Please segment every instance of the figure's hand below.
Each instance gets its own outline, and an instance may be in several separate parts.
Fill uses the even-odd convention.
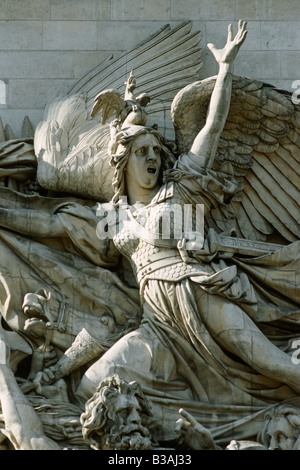
[[[51,366],[47,368],[45,368],[37,373],[33,381],[33,382],[37,387],[37,392],[41,394],[42,387],[45,385],[50,385],[58,379],[57,375],[57,371],[55,366]]]
[[[59,420],[59,425],[68,439],[71,439],[82,438],[82,427],[80,423],[80,419],[76,417],[72,417],[69,416],[65,417],[60,417]]]
[[[35,380],[39,373],[39,378],[43,378],[43,372],[41,372],[45,367],[48,368],[53,366],[58,360],[56,352],[52,345],[49,345],[44,352],[43,346],[37,348],[34,352],[32,358],[30,372],[28,377],[28,381],[33,379]],[[46,378],[46,383],[48,381]],[[46,376],[48,378],[47,373]]]
[[[40,377],[37,376],[37,378],[34,382],[36,385],[36,393],[47,398],[57,402],[69,402],[67,390],[67,386],[65,382],[62,378],[55,381],[49,385],[41,383]],[[38,373],[41,374],[43,373]]]
[[[181,447],[182,445],[187,446],[191,449],[196,450],[215,450],[217,449],[210,431],[203,426],[190,414],[186,411],[180,408],[179,412],[182,417],[177,420],[175,428],[175,432],[178,433],[178,443]]]
[[[216,60],[220,64],[229,64],[233,63],[239,50],[241,46],[244,42],[248,31],[246,29],[247,22],[242,22],[244,21],[239,20],[238,27],[238,31],[235,37],[233,37],[233,31],[231,23],[228,27],[228,33],[227,42],[223,49],[217,49],[214,45],[210,43],[207,45],[213,54]]]

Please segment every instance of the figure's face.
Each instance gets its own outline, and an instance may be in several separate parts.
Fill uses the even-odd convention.
[[[141,422],[141,418],[140,414],[142,410],[140,406],[136,397],[132,395],[124,394],[119,394],[116,401],[115,408],[116,413],[122,420],[124,425],[132,425],[138,427]]]
[[[114,450],[145,450],[150,448],[151,444],[150,431],[142,424],[142,409],[136,397],[130,394],[119,394],[114,403],[114,412],[117,418],[112,424],[107,435],[105,447],[102,446],[103,449]]]
[[[138,184],[141,188],[148,189],[152,189],[157,185],[161,166],[161,147],[156,137],[150,134],[145,134],[137,137],[133,144],[131,154],[128,161],[126,169],[126,181],[128,185],[133,184]]]
[[[292,450],[295,442],[295,439],[292,426],[285,417],[281,417],[276,419],[274,418],[270,421],[267,432],[270,440],[270,449]]]

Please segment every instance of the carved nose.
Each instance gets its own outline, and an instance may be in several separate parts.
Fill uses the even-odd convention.
[[[272,436],[270,443],[269,450],[279,450],[279,446],[277,440],[273,437]]]
[[[148,153],[147,160],[153,161],[157,161],[157,156],[153,149],[151,148],[149,148]]]
[[[141,419],[140,415],[136,409],[134,408],[133,407],[128,417],[128,421],[132,424],[139,424],[141,423]]]

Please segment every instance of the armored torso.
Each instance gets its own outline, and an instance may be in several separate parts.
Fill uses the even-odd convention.
[[[183,201],[173,184],[162,188],[148,206],[136,208],[120,204],[119,211],[119,217],[114,243],[117,248],[129,261],[140,285],[147,279],[151,279],[177,281],[188,276],[211,273],[212,269],[208,266],[203,266],[195,262],[187,263],[178,247],[183,237]]]

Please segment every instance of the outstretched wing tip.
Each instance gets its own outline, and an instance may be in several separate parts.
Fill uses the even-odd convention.
[[[79,182],[83,181],[85,175],[90,179],[89,166],[91,161],[90,154],[99,160],[100,167],[103,153],[103,178],[97,177],[98,184],[108,173],[108,163],[107,154],[109,126],[105,124],[114,113],[118,114],[123,105],[124,82],[128,77],[129,70],[134,70],[137,80],[137,95],[143,92],[148,94],[151,99],[151,106],[147,106],[148,121],[154,119],[162,133],[168,138],[173,139],[173,132],[172,123],[168,113],[171,101],[178,90],[197,78],[201,60],[201,51],[199,45],[201,37],[200,32],[192,32],[193,22],[189,20],[174,26],[167,24],[128,51],[122,54],[109,53],[105,60],[82,77],[70,89],[65,99],[70,102],[66,107],[62,102],[50,107],[52,114],[67,131],[69,142],[69,152],[60,164],[64,168],[57,174],[57,162],[50,156],[52,162],[53,170],[52,174],[45,173],[45,181],[53,189],[63,186],[70,193],[78,194]],[[75,164],[81,150],[83,155],[82,162],[87,162],[75,168]],[[104,95],[112,91],[116,94],[105,101]],[[73,97],[83,95],[84,99],[76,101]],[[45,122],[50,118],[49,114],[45,113]],[[46,142],[40,142],[40,146],[46,146]],[[100,123],[97,118],[101,112]],[[43,160],[39,165],[42,170]],[[87,185],[82,183],[85,191]],[[100,156],[94,156],[94,151]],[[67,108],[71,102],[72,107]],[[103,185],[108,183],[104,180]],[[45,161],[45,171],[47,166]]]
[[[231,221],[236,223],[241,236],[259,240],[263,240],[276,234],[286,242],[292,242],[300,238],[300,198],[299,194],[300,180],[300,106],[292,101],[292,93],[253,78],[234,75],[233,81],[232,101],[227,121],[221,136],[217,159],[222,168],[229,163],[234,171],[235,177],[241,180],[244,185],[243,196],[240,202],[236,200],[231,203],[237,214]],[[172,104],[172,117],[176,131],[177,138],[181,139],[181,150],[186,151],[206,120],[207,108],[216,78],[215,76],[190,84],[179,92]],[[218,221],[216,225],[220,230],[228,225],[227,215],[218,210]]]

